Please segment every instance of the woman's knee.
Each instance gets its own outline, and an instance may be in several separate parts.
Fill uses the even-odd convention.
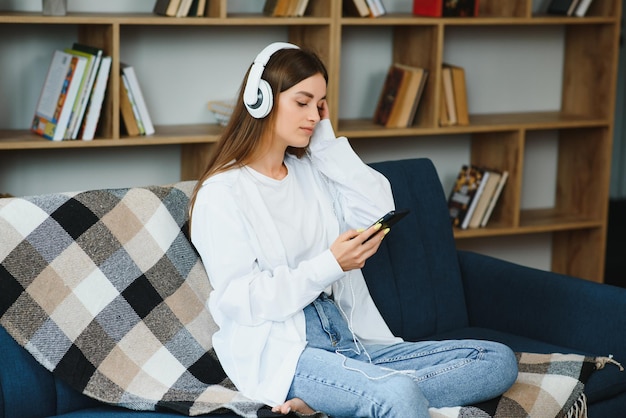
[[[379,409],[377,416],[394,417],[429,417],[428,406],[429,408],[429,402],[423,394],[414,379],[397,371],[397,374],[378,381],[376,385],[379,389],[377,396],[377,402]]]
[[[493,390],[502,393],[512,386],[518,375],[517,357],[511,348],[504,344],[492,342],[489,350],[491,355],[490,361],[492,365],[493,371],[490,375],[493,376],[495,386]]]

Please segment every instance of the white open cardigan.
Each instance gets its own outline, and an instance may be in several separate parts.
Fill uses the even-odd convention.
[[[393,343],[401,340],[393,336],[372,300],[360,269],[344,273],[329,249],[293,268],[287,266],[285,251],[275,225],[254,182],[237,167],[207,179],[199,192],[193,209],[192,240],[200,254],[213,287],[208,306],[219,328],[213,338],[213,344],[224,370],[242,394],[251,399],[273,406],[285,401],[300,355],[306,344],[306,329],[303,308],[311,302],[324,290],[332,291],[335,299],[350,319],[354,332],[363,343]],[[344,137],[336,138],[329,120],[322,120],[316,128],[307,155],[300,159],[288,155],[290,170],[300,171],[298,177],[308,183],[299,185],[316,194],[321,207],[322,219],[310,219],[327,230],[328,248],[340,233],[349,228],[364,228],[395,206],[388,179],[362,162]]]

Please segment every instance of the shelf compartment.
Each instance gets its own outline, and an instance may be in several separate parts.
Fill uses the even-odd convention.
[[[596,219],[605,218],[608,210],[608,186],[610,182],[610,171],[606,168],[610,167],[612,134],[610,128],[573,129],[564,129],[559,131],[558,140],[558,163],[556,176],[557,182],[556,198],[555,205],[560,212],[573,213]]]

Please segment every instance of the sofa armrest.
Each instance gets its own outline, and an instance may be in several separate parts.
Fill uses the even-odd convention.
[[[471,326],[488,328],[531,338],[597,355],[614,355],[618,361],[626,361],[626,289],[526,267],[487,256],[459,250],[459,257],[469,318]]]

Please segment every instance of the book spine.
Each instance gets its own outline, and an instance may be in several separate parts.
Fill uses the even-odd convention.
[[[72,111],[78,92],[84,72],[86,64],[86,58],[73,56],[71,60],[70,69],[65,80],[62,94],[59,98],[59,104],[61,108],[59,113],[55,113],[56,125],[53,131],[44,132],[45,137],[52,140],[57,141],[63,140],[66,132]]]
[[[443,12],[443,0],[413,0],[413,6],[412,11],[413,15],[422,16],[441,17]]]
[[[137,122],[136,117],[133,111],[132,105],[130,100],[129,91],[127,87],[127,84],[124,80],[124,75],[121,76],[122,81],[119,85],[120,108],[120,112],[127,132],[129,136],[136,136],[140,134],[139,128]]]
[[[485,227],[487,224],[498,201],[504,187],[508,179],[509,173],[508,171],[503,171],[497,186],[489,202],[489,204],[481,222],[481,227]]]
[[[450,67],[444,67],[442,70],[443,87],[448,118],[450,125],[456,125],[458,121],[456,113],[456,106],[454,94],[454,90],[452,78],[452,73]]]
[[[78,120],[82,118],[82,114],[88,98],[90,94],[89,84],[92,71],[95,64],[95,55],[72,49],[65,49],[67,53],[83,57],[87,60],[84,74],[83,74],[77,95],[66,131],[63,139],[75,139],[75,132],[80,125]]]
[[[137,106],[138,111],[145,130],[145,134],[148,135],[154,134],[155,130],[150,117],[143,94],[138,81],[134,68],[131,66],[125,65],[122,69],[123,73],[127,76],[127,80],[133,97]]]
[[[576,17],[583,17],[587,14],[588,9],[592,2],[592,0],[580,0],[580,2],[576,8],[575,13]]]
[[[102,59],[103,50],[99,48],[94,48],[90,46],[74,43],[73,49],[84,52],[91,55],[93,58],[93,63],[89,72],[85,89],[85,92],[82,97],[78,115],[71,135],[71,139],[77,139],[82,128],[87,109],[90,104],[96,79],[98,75]]]
[[[111,56],[107,56],[102,58],[98,71],[88,109],[85,116],[81,135],[79,136],[84,140],[91,140],[94,138],[101,111],[102,106],[107,86],[112,60]]]
[[[136,99],[127,77],[123,74],[122,79],[129,101],[136,124],[140,135],[145,135],[146,131],[144,126],[140,112],[137,105]]]
[[[461,229],[467,229],[469,225],[471,219],[475,210],[486,185],[489,176],[489,172],[483,171],[479,181],[478,187],[471,200],[470,205],[461,225]]]

